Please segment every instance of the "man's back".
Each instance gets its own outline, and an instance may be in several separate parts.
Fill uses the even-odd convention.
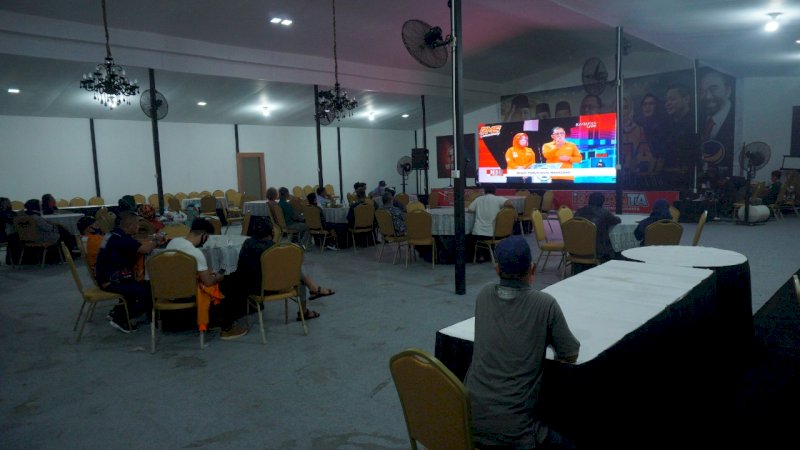
[[[488,236],[493,236],[494,232],[495,219],[497,214],[506,202],[505,197],[501,197],[488,193],[474,199],[470,205],[469,210],[475,212],[475,220],[472,233],[473,235]]]
[[[586,205],[576,211],[575,217],[582,217],[594,223],[597,229],[596,246],[596,251],[597,257],[601,260],[609,260],[613,255],[613,248],[610,241],[609,232],[611,227],[621,222],[621,219],[613,214],[602,206]]]

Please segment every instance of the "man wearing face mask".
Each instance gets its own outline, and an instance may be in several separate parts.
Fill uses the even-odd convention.
[[[185,238],[179,237],[172,239],[167,246],[167,250],[179,250],[195,258],[197,265],[198,281],[208,287],[213,286],[221,282],[225,277],[222,273],[212,272],[209,268],[204,254],[200,249],[208,239],[208,236],[214,232],[213,226],[207,219],[199,218],[193,221],[189,233]],[[222,330],[220,336],[223,340],[234,339],[243,336],[247,333],[246,329],[234,323],[232,302],[222,300],[220,314],[220,323]]]

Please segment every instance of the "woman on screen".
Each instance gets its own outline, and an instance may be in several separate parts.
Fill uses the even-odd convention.
[[[534,152],[528,145],[529,139],[527,133],[518,133],[514,136],[512,145],[506,152],[505,156],[507,164],[507,169],[521,169],[530,168],[536,161],[536,157]]]

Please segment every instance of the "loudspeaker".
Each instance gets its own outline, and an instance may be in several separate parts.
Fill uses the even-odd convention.
[[[429,160],[428,157],[429,153],[428,149],[422,148],[412,148],[412,169],[428,169]]]

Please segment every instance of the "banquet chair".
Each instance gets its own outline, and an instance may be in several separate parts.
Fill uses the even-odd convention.
[[[229,204],[235,204],[236,194],[238,194],[238,192],[231,188],[225,191],[224,195],[226,198]]]
[[[234,223],[243,223],[244,217],[240,215],[233,217],[229,216],[227,208],[223,207],[221,210],[226,223],[225,234],[227,235],[231,225]]]
[[[560,224],[562,224],[568,220],[573,218],[574,214],[572,210],[566,205],[561,205],[557,211],[556,215]]]
[[[435,193],[433,193],[429,196],[428,201],[428,207],[432,209],[434,208],[438,208],[439,204],[439,195]]]
[[[85,325],[92,317],[96,307],[97,303],[109,301],[121,301],[124,306],[127,320],[130,328],[130,318],[127,301],[120,294],[104,291],[96,286],[85,288],[84,287],[71,254],[64,243],[61,243],[61,249],[69,265],[76,286],[83,300],[73,328],[73,332],[77,330],[80,322],[80,329],[75,341],[76,344],[80,341]],[[90,305],[84,317],[84,310],[87,304]]]
[[[221,235],[222,233],[222,228],[221,221],[216,217],[207,216],[203,216],[204,219],[211,223],[214,231],[213,234],[216,235]]]
[[[62,207],[67,207],[69,206],[69,202],[65,199],[62,198],[57,201],[57,207],[61,208]]]
[[[655,245],[679,245],[683,230],[683,227],[677,223],[667,219],[663,219],[648,225],[645,230],[645,235],[643,243],[644,246]]]
[[[354,223],[352,226],[348,226],[349,234],[352,237],[354,253],[357,252],[356,235],[361,234],[366,234],[371,237],[373,241],[373,245],[376,244],[373,232],[373,227],[375,215],[375,210],[372,203],[363,203],[354,208]]]
[[[424,448],[435,449],[474,449],[471,426],[471,405],[470,398],[462,382],[440,361],[429,353],[421,349],[409,348],[391,357],[389,367],[401,404],[407,428],[411,449],[416,450],[418,441]]]
[[[525,197],[523,207],[523,211],[519,214],[518,219],[520,222],[520,228],[523,236],[525,232],[525,228],[524,226],[526,222],[531,222],[531,229],[533,226],[533,212],[538,210],[541,206],[542,199],[539,194],[530,194]]]
[[[203,190],[199,192],[198,193],[201,198],[204,196],[211,195],[211,192],[207,190]]]
[[[140,194],[135,194],[133,195],[135,202],[136,206],[147,203],[146,202],[146,198],[144,195]]]
[[[303,198],[309,194],[310,193],[315,192],[315,190],[312,186],[308,185],[305,185],[303,188],[303,195],[299,197]]]
[[[549,190],[544,193],[542,200],[540,211],[541,211],[543,215],[543,219],[546,220],[551,231],[553,231],[552,227],[552,223],[550,221],[554,212],[552,208],[553,204],[554,191]]]
[[[84,198],[80,197],[73,197],[69,202],[69,206],[86,206],[87,202]]]
[[[304,191],[303,191],[302,187],[298,186],[294,186],[292,189],[292,194],[294,197],[301,198],[305,197]]]
[[[300,302],[299,289],[306,289],[301,284],[301,268],[304,256],[302,248],[294,244],[276,244],[263,252],[260,258],[262,271],[260,294],[248,295],[247,304],[246,318],[250,313],[250,309],[252,305],[258,314],[262,343],[266,344],[263,313],[260,305],[265,302],[284,300],[285,322],[288,325],[288,301],[292,300],[298,303],[299,309],[299,316],[301,320],[304,334],[308,336],[308,329],[305,318],[305,312]]]
[[[136,239],[143,239],[147,238],[151,236],[155,233],[155,227],[146,219],[142,217],[138,217],[138,227],[136,235]]]
[[[18,261],[17,268],[22,269],[23,258],[26,248],[37,249],[42,251],[41,267],[44,267],[47,252],[50,248],[54,248],[59,253],[62,263],[64,260],[64,256],[61,252],[58,242],[39,242],[39,232],[35,220],[30,216],[24,215],[14,216],[13,222],[19,236],[19,239],[22,246]]]
[[[331,184],[329,183],[324,186],[324,187],[327,194],[333,197],[336,197],[334,186]]]
[[[95,214],[95,220],[100,227],[103,233],[108,233],[114,228],[116,219],[116,215],[113,213],[108,211],[107,207],[101,207]]]
[[[13,211],[20,211],[24,209],[24,203],[20,201],[11,201],[11,206]]]
[[[672,217],[672,221],[677,223],[679,221],[680,215],[681,214],[679,210],[673,206],[669,206],[669,211]]]
[[[332,235],[331,231],[324,229],[323,226],[321,216],[322,213],[318,207],[313,205],[305,205],[302,210],[307,228],[307,232],[311,234],[311,240],[314,236],[321,237],[319,241],[320,252],[323,253],[325,249],[328,236]]]
[[[425,246],[430,245],[432,258],[432,268],[435,268],[436,256],[436,241],[432,234],[432,217],[430,213],[424,210],[418,210],[416,211],[408,212],[406,216],[407,237],[406,242],[406,262],[405,266],[408,267],[409,254],[419,245]],[[416,258],[415,252],[413,257]]]
[[[783,215],[781,209],[781,207],[784,201],[787,187],[787,183],[782,183],[780,187],[778,195],[776,199],[775,203],[769,204],[768,206],[776,220],[783,219]]]
[[[242,224],[241,235],[243,236],[247,236],[249,231],[249,226],[251,218],[251,212],[247,212],[242,218]]]
[[[171,239],[177,237],[186,237],[190,231],[190,227],[182,223],[175,223],[171,224],[166,224],[162,231],[167,239]]]
[[[99,196],[92,196],[88,201],[88,205],[96,206],[105,204],[105,202],[103,198]]]
[[[425,205],[418,201],[412,201],[406,205],[406,212],[410,212],[420,210],[425,210]]]
[[[176,195],[175,197],[171,197],[167,200],[168,208],[170,211],[175,212],[180,212],[181,210],[181,201]]]
[[[186,193],[181,192],[177,192],[174,196],[175,198],[179,200],[179,202],[184,199],[188,198]]]
[[[214,190],[211,195],[215,197],[224,197],[225,195],[223,191],[218,189],[216,190]]]
[[[200,204],[200,213],[202,216],[213,217],[217,217],[216,208],[216,198],[210,195],[205,196],[201,197]]]
[[[304,207],[308,203],[306,198],[290,197],[289,202],[296,215],[304,215],[305,210]]]
[[[155,193],[150,195],[147,199],[147,203],[157,209],[161,206],[159,200],[158,195],[159,194]]]
[[[405,207],[407,207],[409,203],[410,199],[407,193],[400,193],[395,196],[395,199]]]
[[[199,192],[197,191],[192,191],[187,194],[189,196],[186,198],[200,198],[201,196]]]
[[[699,243],[702,232],[708,216],[708,211],[705,209],[701,216],[697,226],[695,232],[692,245],[696,247]]]
[[[197,291],[197,264],[195,258],[183,252],[176,250],[166,250],[147,259],[146,266],[149,277],[152,297],[151,326],[151,353],[155,353],[156,347],[156,325],[161,311],[172,311],[197,308],[198,306],[196,299]],[[204,348],[204,330],[200,330],[200,349]]]
[[[476,263],[478,248],[485,248],[489,250],[491,259],[493,264],[495,263],[495,258],[493,250],[498,243],[505,238],[513,234],[514,223],[517,217],[516,209],[508,207],[504,207],[496,214],[493,235],[490,239],[478,240],[475,243],[475,250],[473,256],[473,263]]]
[[[300,231],[298,230],[289,229],[286,223],[283,211],[279,206],[272,207],[270,204],[270,213],[273,220],[275,241],[277,243],[281,242],[282,238],[285,236],[290,238],[296,235],[299,235]]]
[[[231,217],[231,218],[243,216],[243,200],[245,196],[237,192],[233,192],[229,197],[227,193],[226,194],[227,203],[226,212],[227,217]],[[247,201],[252,201],[248,199]]]
[[[536,264],[538,265],[543,255],[545,256],[545,260],[541,268],[542,272],[545,269],[548,259],[553,252],[559,252],[559,268],[564,261],[564,241],[549,241],[545,231],[541,211],[535,210],[532,215],[533,230],[536,243],[540,251],[539,257],[537,259]]]
[[[574,264],[597,265],[600,263],[596,255],[596,235],[597,231],[594,223],[584,218],[576,217],[565,221],[561,226],[564,242],[565,261],[562,267],[562,278],[566,277],[566,268],[568,264],[573,265]]]
[[[521,196],[526,197],[531,195],[530,191],[526,190],[517,190],[515,193],[516,196]]]
[[[348,193],[347,192],[346,197],[348,204],[351,204],[355,202],[357,198],[358,197],[354,194],[352,193]]]
[[[401,244],[405,243],[408,237],[404,236],[398,236],[395,230],[391,214],[388,210],[383,209],[375,210],[375,217],[378,223],[379,229],[382,236],[382,244],[378,256],[378,261],[381,261],[384,248],[388,242],[390,244],[395,244],[395,252],[393,260],[394,265],[400,252]]]

